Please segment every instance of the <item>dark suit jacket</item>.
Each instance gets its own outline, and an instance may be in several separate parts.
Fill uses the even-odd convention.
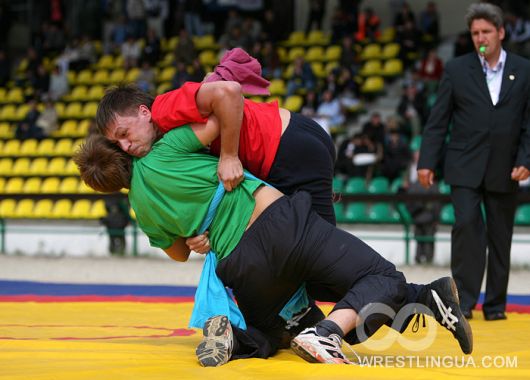
[[[426,168],[434,170],[440,160],[449,125],[451,124],[450,137],[446,153],[444,170],[446,183],[458,186],[477,188],[483,183],[487,191],[510,192],[517,190],[517,182],[510,179],[513,166],[524,166],[530,169],[530,61],[511,53],[507,53],[498,104],[493,105],[480,61],[476,51],[454,59],[447,64],[439,87],[437,99],[423,133],[418,168]]]

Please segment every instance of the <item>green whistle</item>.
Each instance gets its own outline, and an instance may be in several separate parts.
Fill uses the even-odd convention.
[[[482,45],[479,47],[479,51],[482,55],[483,54],[486,52],[486,46]]]

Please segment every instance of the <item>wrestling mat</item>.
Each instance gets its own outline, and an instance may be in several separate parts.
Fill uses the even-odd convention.
[[[364,363],[356,366],[312,364],[305,362],[289,350],[281,350],[274,358],[237,360],[217,368],[203,368],[197,363],[194,351],[202,336],[201,331],[187,328],[195,289],[190,287],[156,286],[55,284],[17,281],[0,281],[0,379],[51,379],[55,380],[108,379],[307,379],[464,379],[530,379],[530,296],[510,296],[508,321],[485,322],[480,311],[475,311],[471,323],[474,333],[474,353],[469,356],[463,355],[451,334],[428,317],[426,325],[414,333],[410,329],[401,337],[388,328],[383,328],[365,344],[353,347],[359,358],[344,345],[343,350],[351,359]],[[326,313],[332,305],[321,305]]]

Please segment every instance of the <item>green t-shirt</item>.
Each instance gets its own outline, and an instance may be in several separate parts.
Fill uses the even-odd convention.
[[[211,201],[217,189],[219,182],[217,175],[218,158],[202,153],[204,147],[189,126],[183,126],[170,131],[154,144],[150,153],[144,157],[134,159],[133,164],[131,188],[129,194],[130,203],[135,212],[139,226],[149,238],[151,245],[164,249],[169,248],[178,237],[186,238],[196,235],[206,215]],[[219,260],[226,257],[240,241],[254,208],[255,202],[253,193],[262,183],[261,181],[245,179],[237,188],[230,192],[226,192],[217,209],[216,214],[209,228],[210,245]]]

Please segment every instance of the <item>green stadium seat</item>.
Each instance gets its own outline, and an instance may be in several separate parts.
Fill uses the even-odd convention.
[[[421,145],[421,135],[416,135],[418,136],[414,136],[411,141],[409,146],[412,151],[417,151],[420,149]]]
[[[367,221],[367,215],[366,204],[361,202],[352,202],[347,205],[345,210],[344,217],[345,221],[349,223],[362,223]]]
[[[384,194],[389,192],[389,182],[388,178],[384,177],[377,177],[373,178],[368,186],[368,193],[373,194]]]
[[[439,183],[438,188],[439,186],[439,192],[442,194],[449,195],[451,191],[451,187],[450,185],[445,183],[445,181],[441,180]]]
[[[515,217],[515,223],[516,225],[520,225],[529,226],[530,224],[530,204],[523,204],[525,205],[520,205],[517,209]]]
[[[339,177],[340,176],[335,176],[333,179],[332,186],[334,194],[335,193],[339,193],[343,190],[344,186],[344,182],[343,178]]]
[[[369,209],[368,214],[368,221],[374,223],[388,224],[389,223],[395,224],[400,222],[400,218],[398,213],[395,210],[390,203],[386,203],[380,202],[382,203],[376,203],[372,205]]]
[[[455,220],[453,205],[451,204],[447,204],[442,207],[440,214],[440,221],[441,223],[446,225],[450,225],[454,224]]]
[[[343,191],[346,194],[356,194],[363,193],[367,192],[366,186],[365,179],[360,177],[352,177],[347,180],[345,185]]]
[[[333,203],[333,206],[336,218],[337,223],[343,223],[345,222],[344,211],[344,204],[341,202],[337,202]]]

